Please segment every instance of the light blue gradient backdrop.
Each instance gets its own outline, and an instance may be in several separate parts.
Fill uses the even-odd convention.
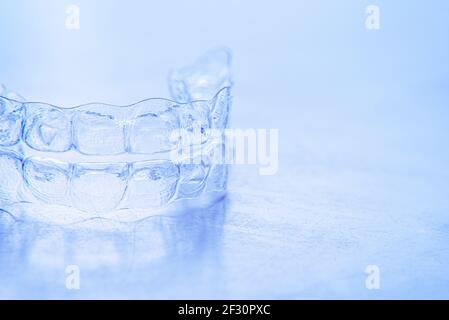
[[[0,297],[7,298],[440,298],[449,298],[449,43],[449,1],[354,1],[90,1],[19,1],[5,0],[0,3],[0,81],[27,98],[68,106],[94,101],[124,104],[155,96],[168,96],[166,77],[170,69],[190,62],[213,46],[225,45],[233,51],[235,84],[231,126],[243,128],[280,128],[280,168],[277,176],[259,176],[256,167],[233,167],[228,199],[212,210],[193,213],[177,219],[152,219],[129,230],[110,233],[81,232],[13,223],[3,216],[0,221]],[[75,263],[81,267],[81,291],[65,290],[65,267]],[[81,11],[81,30],[72,32],[65,29],[66,5],[79,4]],[[377,32],[365,29],[365,7],[370,4],[379,5],[381,12],[381,28]],[[381,273],[381,289],[372,291],[366,289],[364,268],[371,264],[379,265]]]

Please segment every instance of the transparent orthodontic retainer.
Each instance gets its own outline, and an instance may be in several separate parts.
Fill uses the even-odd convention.
[[[4,87],[0,87],[0,211],[20,220],[35,220],[58,224],[71,224],[95,218],[108,219],[123,222],[132,222],[154,215],[175,214],[181,210],[206,206],[214,203],[225,195],[228,169],[226,164],[213,161],[214,155],[223,151],[223,141],[207,134],[210,128],[222,133],[226,129],[231,102],[230,91],[232,86],[230,71],[231,55],[227,49],[218,49],[208,53],[191,66],[172,72],[169,77],[169,86],[173,100],[152,98],[127,106],[118,106],[94,103],[70,108],[61,108],[45,103],[29,102]],[[201,140],[187,143],[175,135],[178,130],[192,131],[196,128],[201,134]]]

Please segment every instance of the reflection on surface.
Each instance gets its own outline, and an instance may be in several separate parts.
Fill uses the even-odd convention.
[[[201,285],[206,290],[214,290],[213,271],[218,269],[210,264],[220,265],[220,245],[223,225],[227,207],[227,198],[208,208],[191,210],[174,217],[166,216],[151,217],[134,224],[111,225],[100,230],[90,228],[81,224],[69,227],[52,226],[15,221],[9,214],[2,212],[0,216],[0,276],[2,280],[1,296],[12,297],[16,296],[34,298],[59,297],[67,298],[88,297],[92,298],[99,297],[147,297],[162,298],[168,294],[168,289],[182,296],[192,287],[201,291]],[[65,271],[67,265],[77,265],[80,270],[81,290],[71,291],[66,289],[65,282],[67,275]]]

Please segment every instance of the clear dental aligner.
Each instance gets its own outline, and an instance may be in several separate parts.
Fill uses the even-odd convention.
[[[226,192],[227,165],[208,161],[222,147],[221,142],[207,136],[208,129],[222,130],[226,128],[231,103],[230,98],[231,79],[230,74],[230,53],[224,49],[218,49],[210,52],[193,65],[171,73],[169,79],[169,84],[172,100],[155,98],[146,100],[127,106],[118,106],[95,103],[69,108],[62,108],[45,103],[29,102],[4,87],[0,87],[0,209],[20,218],[43,218],[57,222],[69,223],[96,217],[102,217],[127,221],[139,219],[163,211],[180,203],[184,206],[196,200],[202,203],[221,197]],[[180,153],[185,146],[182,140],[173,139],[173,133],[180,129],[190,131],[197,125],[204,136],[201,140],[201,155],[194,152],[185,157],[173,158],[173,154]],[[190,160],[197,156],[202,158],[199,162]]]

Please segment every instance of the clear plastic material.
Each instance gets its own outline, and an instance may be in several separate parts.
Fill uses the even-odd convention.
[[[97,103],[68,108],[64,108],[44,103],[26,102],[22,97],[1,86],[0,93],[0,208],[17,218],[46,220],[57,223],[70,223],[93,218],[104,218],[122,221],[132,221],[163,212],[175,212],[181,208],[205,204],[223,196],[226,190],[227,166],[207,160],[221,145],[206,135],[200,142],[203,150],[209,150],[208,154],[201,153],[201,162],[190,161],[199,154],[191,153],[188,158],[174,156],[186,146],[173,133],[179,130],[192,130],[195,125],[202,133],[211,128],[221,130],[226,128],[230,106],[230,52],[221,48],[207,54],[193,65],[170,74],[169,84],[173,100],[163,99],[149,99],[127,106],[117,106]]]

